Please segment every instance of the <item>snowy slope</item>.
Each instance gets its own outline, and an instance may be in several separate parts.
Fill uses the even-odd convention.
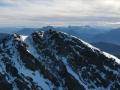
[[[41,32],[35,32],[28,36],[16,34],[10,35],[5,39],[4,39],[0,45],[0,90],[109,90],[120,89],[120,60],[114,56],[102,51],[83,41],[73,36],[60,32],[53,31],[51,30],[47,30],[49,31]]]

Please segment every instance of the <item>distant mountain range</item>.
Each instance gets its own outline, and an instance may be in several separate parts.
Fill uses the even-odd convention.
[[[21,30],[22,28],[10,27],[0,27],[0,33],[5,33],[9,34],[17,32]]]
[[[38,28],[23,28],[16,33],[18,33],[24,35],[29,35],[34,32],[38,30]]]
[[[120,58],[120,45],[112,44],[113,43],[100,42],[94,42],[96,43],[91,43],[92,45],[102,50],[112,54]]]
[[[41,31],[45,31],[51,29],[56,31],[60,31],[65,32],[69,34],[77,37],[82,39],[86,41],[92,41],[93,37],[99,34],[102,34],[107,32],[111,30],[110,28],[95,27],[87,26],[76,26],[62,27],[58,27],[46,26],[48,27],[36,28],[25,28],[21,30],[20,30],[16,33],[25,34],[27,35],[33,32],[38,30]]]
[[[93,41],[96,42],[106,42],[120,45],[120,28],[111,30],[108,32],[101,34],[95,35],[92,39],[92,43]]]

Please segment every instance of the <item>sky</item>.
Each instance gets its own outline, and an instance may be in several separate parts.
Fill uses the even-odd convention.
[[[59,26],[74,25],[93,25],[112,26],[120,26],[120,0],[0,0],[0,27],[9,26],[28,26],[26,27],[33,26],[38,27],[42,26],[51,25]]]

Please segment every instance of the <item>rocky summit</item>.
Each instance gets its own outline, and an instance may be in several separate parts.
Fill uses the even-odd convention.
[[[33,32],[31,35],[25,36],[17,34],[17,33],[9,35],[1,41],[0,46],[0,90],[120,90],[120,60],[114,56],[102,51],[83,41],[73,36],[66,34],[65,33],[56,31],[48,30],[48,31],[41,32],[43,31]]]

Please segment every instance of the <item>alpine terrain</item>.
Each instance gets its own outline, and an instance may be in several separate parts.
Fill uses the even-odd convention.
[[[120,60],[114,56],[111,55],[98,49],[87,43],[73,36],[61,32],[49,30],[44,32],[40,31],[34,32],[31,34],[27,36],[21,35],[16,33],[14,34],[10,34],[0,42],[0,90],[120,90]]]

